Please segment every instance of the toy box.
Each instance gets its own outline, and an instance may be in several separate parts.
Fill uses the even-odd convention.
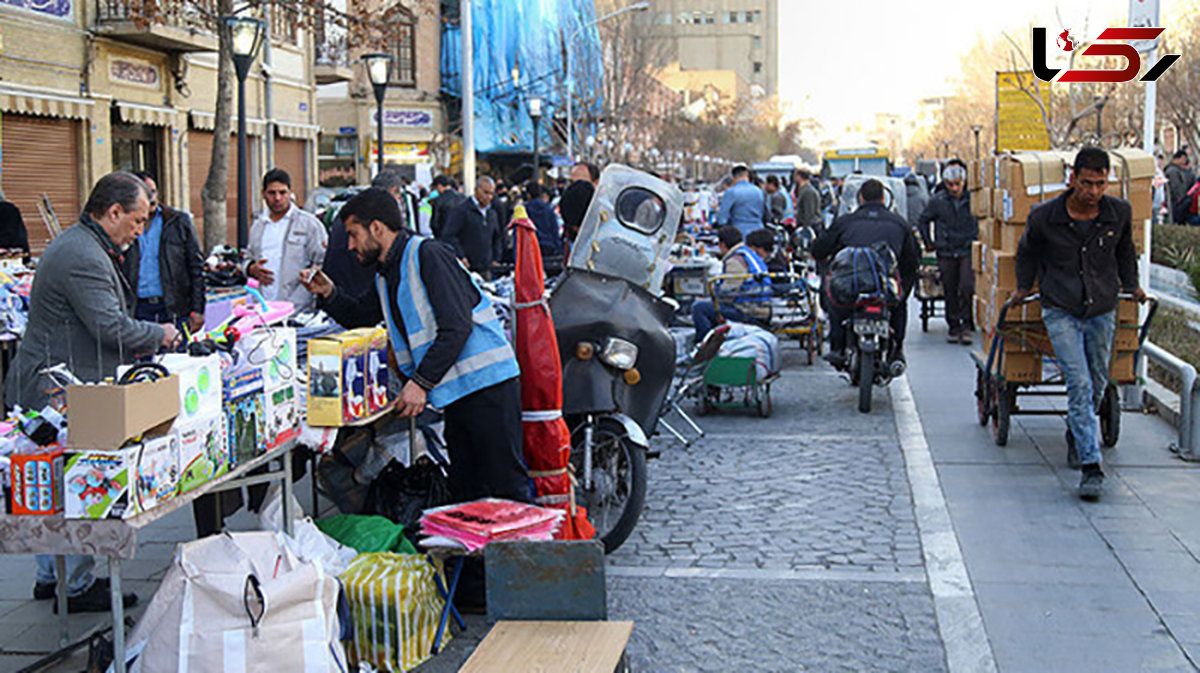
[[[367,340],[366,353],[366,365],[367,415],[381,412],[388,406],[389,400],[388,388],[389,380],[388,354],[389,338],[386,329],[380,328],[371,329]]]
[[[266,439],[268,448],[274,448],[298,436],[300,428],[299,412],[295,386],[285,385],[265,392],[265,409]]]
[[[131,509],[134,515],[146,512],[176,496],[180,476],[179,455],[179,436],[173,429],[165,435],[145,439],[137,453],[134,465]]]
[[[295,386],[297,381],[296,334],[294,328],[259,328],[242,337],[238,342],[239,366],[258,366],[263,371],[263,383],[265,398],[266,440],[268,448],[273,448],[299,435],[300,420]]]
[[[141,444],[135,444],[121,449],[105,451],[99,450],[67,451],[64,455],[64,514],[67,519],[124,519],[134,515],[129,496],[130,478]]]
[[[187,422],[202,416],[212,416],[220,413],[222,405],[221,374],[221,363],[220,356],[215,354],[199,357],[195,357],[185,354],[173,353],[160,356],[156,361],[178,378],[179,400],[179,411],[176,422]],[[122,376],[129,366],[122,366],[117,369],[118,376]]]
[[[57,514],[63,510],[62,480],[63,476],[63,449],[55,444],[33,453],[19,453],[11,455],[10,473],[11,493],[11,513],[22,515],[44,515]]]
[[[230,469],[240,465],[267,451],[265,400],[263,386],[262,370],[254,366],[227,373],[224,382],[224,405]]]
[[[178,494],[186,493],[229,471],[230,459],[226,437],[226,424],[223,414],[198,419],[186,424],[177,424],[175,428],[179,438],[179,455],[180,477],[178,485]]]
[[[309,387],[307,405],[309,425],[316,427],[342,426],[366,416],[365,373],[366,366],[364,337],[361,332],[344,332],[331,336],[311,339],[308,344],[308,359]]]

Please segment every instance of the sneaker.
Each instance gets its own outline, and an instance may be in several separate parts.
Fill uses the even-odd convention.
[[[107,579],[97,579],[89,589],[79,596],[68,597],[68,613],[107,612],[111,609],[110,585]],[[137,604],[138,598],[135,593],[130,592],[123,595],[123,604],[125,608],[131,608]],[[54,613],[57,614],[58,608],[57,603],[54,603]]]
[[[35,582],[33,590],[33,599],[39,601],[52,599],[55,597],[56,587],[56,582],[45,583]]]
[[[1082,466],[1082,475],[1079,487],[1079,498],[1086,500],[1097,500],[1101,495],[1103,490],[1104,476],[1099,463],[1093,463]]]
[[[946,336],[947,343],[959,343],[961,331],[958,329],[951,329],[947,334],[947,338]]]
[[[964,329],[961,333],[959,337],[960,343],[964,345],[971,345],[973,341],[973,336],[971,330]]]
[[[1081,465],[1078,453],[1075,444],[1073,433],[1068,429],[1065,434],[1065,439],[1067,446],[1067,464],[1070,469],[1080,469]]]

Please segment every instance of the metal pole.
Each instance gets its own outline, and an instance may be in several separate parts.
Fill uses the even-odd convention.
[[[376,144],[377,154],[377,174],[381,174],[384,169],[384,130],[383,119],[384,111],[383,104],[386,91],[385,86],[375,85],[375,95],[377,103],[377,140]]]
[[[1144,86],[1145,97],[1143,123],[1143,150],[1151,156],[1155,156],[1156,116],[1156,82],[1146,82]],[[1143,250],[1139,260],[1139,280],[1142,287],[1148,290],[1151,265],[1150,255],[1153,227],[1147,226],[1144,233]],[[1143,405],[1143,387],[1139,382],[1122,387],[1122,406],[1127,409],[1141,409]],[[1136,358],[1135,363],[1135,381],[1143,381],[1147,379],[1147,365],[1146,358]],[[1156,49],[1151,49],[1145,56],[1147,70],[1153,67],[1156,59]],[[1146,307],[1139,307],[1139,323],[1146,319]]]
[[[271,34],[270,11],[263,11],[263,39],[261,71],[263,79],[263,114],[265,121],[265,152],[264,169],[269,170],[275,167],[275,123],[273,119],[273,102],[271,82]]]
[[[462,71],[461,75],[462,87],[463,162],[464,180],[463,187],[465,192],[473,188],[476,178],[476,164],[474,130],[474,101],[472,0],[460,0],[460,8],[462,39]]]
[[[247,208],[249,198],[247,180],[248,176],[247,159],[248,150],[247,141],[245,87],[245,75],[238,71],[238,132],[237,165],[238,192],[237,207],[237,242],[239,250],[244,250],[248,244],[248,223]]]
[[[566,63],[567,73],[567,98],[566,103],[567,125],[567,154],[571,162],[575,162],[574,147],[574,116],[573,109],[574,83],[573,72],[571,66],[571,45],[569,41],[565,46]]]
[[[533,123],[533,167],[534,165],[533,180],[535,183],[540,184],[539,147],[538,133],[540,117],[535,116],[532,121]]]

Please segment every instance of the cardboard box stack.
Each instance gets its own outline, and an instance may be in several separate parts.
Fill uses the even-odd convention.
[[[969,170],[972,211],[979,219],[979,240],[973,245],[972,256],[976,294],[973,307],[976,326],[986,335],[989,344],[1004,303],[1016,287],[1016,253],[1031,208],[1065,193],[1074,159],[1074,152],[1011,152],[1000,156],[972,161]],[[1142,253],[1147,223],[1152,215],[1152,181],[1155,167],[1153,157],[1141,150],[1124,148],[1110,151],[1110,185],[1105,193],[1128,200],[1132,207],[1132,234],[1137,252]],[[1042,358],[1037,343],[1045,341],[1040,302],[1035,301],[1010,311],[1004,318],[1014,331],[1027,335],[1027,339],[1006,341],[999,373],[1011,382],[1034,382],[1042,380]],[[1118,327],[1114,342],[1111,377],[1118,382],[1133,379],[1133,352],[1137,347],[1138,308],[1131,301],[1122,301],[1118,316]]]

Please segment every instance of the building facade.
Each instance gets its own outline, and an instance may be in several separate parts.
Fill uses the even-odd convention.
[[[648,34],[665,41],[662,66],[676,61],[683,70],[735,71],[740,79],[747,83],[751,96],[772,96],[778,94],[778,0],[651,0],[650,9],[637,19],[645,25]]]
[[[74,222],[93,183],[111,170],[146,170],[158,176],[160,197],[164,204],[192,212],[202,241],[206,224],[201,215],[200,193],[210,168],[217,93],[217,41],[210,9],[187,0],[147,3],[136,0],[57,0],[47,3],[0,0],[0,188],[22,211],[35,252],[49,243],[50,233],[39,215],[39,205],[48,201],[63,228]],[[277,29],[246,82],[251,210],[260,210],[258,179],[268,167],[281,166],[291,173],[298,201],[302,203],[316,175],[316,106],[312,36],[284,6],[268,6],[263,15]],[[228,241],[236,241],[236,150],[231,146],[226,221],[222,223]],[[261,58],[270,58],[268,70],[261,67]]]

